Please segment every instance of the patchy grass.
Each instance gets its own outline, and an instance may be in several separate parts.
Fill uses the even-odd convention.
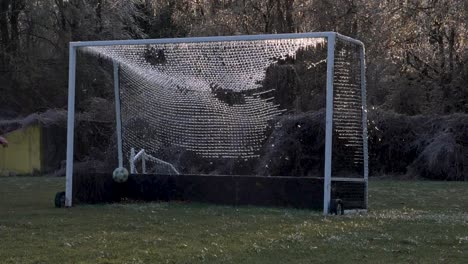
[[[363,215],[321,217],[319,212],[302,210],[271,208],[215,206],[206,204],[162,203],[118,204],[80,206],[69,209],[57,209],[52,206],[55,192],[63,189],[64,179],[54,178],[0,178],[0,263],[223,263],[447,263],[468,263],[468,183],[385,181],[370,182],[370,213]]]

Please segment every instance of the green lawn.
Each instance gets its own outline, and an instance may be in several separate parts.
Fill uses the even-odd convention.
[[[370,212],[366,215],[355,215],[322,217],[319,212],[302,210],[271,208],[215,206],[206,204],[164,203],[119,204],[78,206],[70,209],[57,209],[52,206],[55,192],[63,189],[65,179],[17,177],[13,178],[0,178],[0,263],[230,263],[468,263],[468,183],[385,181],[371,181],[370,186]]]

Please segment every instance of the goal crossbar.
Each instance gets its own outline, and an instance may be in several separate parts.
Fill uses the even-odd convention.
[[[191,43],[208,42],[218,42],[241,41],[269,40],[286,39],[313,38],[338,38],[355,44],[364,47],[364,44],[360,41],[344,35],[334,32],[311,32],[309,33],[264,34],[252,35],[219,36],[211,37],[197,37],[175,38],[148,39],[126,40],[91,41],[84,41],[70,42],[70,47],[76,48],[80,47],[101,46],[126,45],[138,45],[161,44]]]

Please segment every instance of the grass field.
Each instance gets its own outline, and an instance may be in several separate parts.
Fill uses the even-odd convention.
[[[370,212],[366,215],[333,216],[325,217],[314,211],[273,208],[213,206],[204,204],[168,203],[115,204],[78,206],[71,209],[57,209],[52,206],[55,192],[63,189],[64,179],[19,177],[15,178],[0,178],[0,263],[468,263],[468,183],[385,181],[371,181],[370,186]]]

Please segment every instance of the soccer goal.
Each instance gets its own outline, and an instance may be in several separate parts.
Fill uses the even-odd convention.
[[[240,204],[263,199],[259,204],[268,204],[267,199],[288,200],[291,195],[297,200],[307,200],[320,205],[325,215],[336,209],[337,203],[344,203],[344,209],[367,209],[368,164],[365,67],[365,52],[363,42],[332,32],[313,33],[158,39],[75,42],[70,43],[67,158],[66,177],[66,206],[72,206],[73,182],[75,100],[77,55],[86,54],[111,64],[115,99],[115,124],[117,167],[125,167],[131,171],[129,180],[145,177],[171,176],[177,184],[184,180],[193,182],[193,177],[200,176],[211,188],[201,186],[202,191],[217,189],[218,195],[230,194]]]

